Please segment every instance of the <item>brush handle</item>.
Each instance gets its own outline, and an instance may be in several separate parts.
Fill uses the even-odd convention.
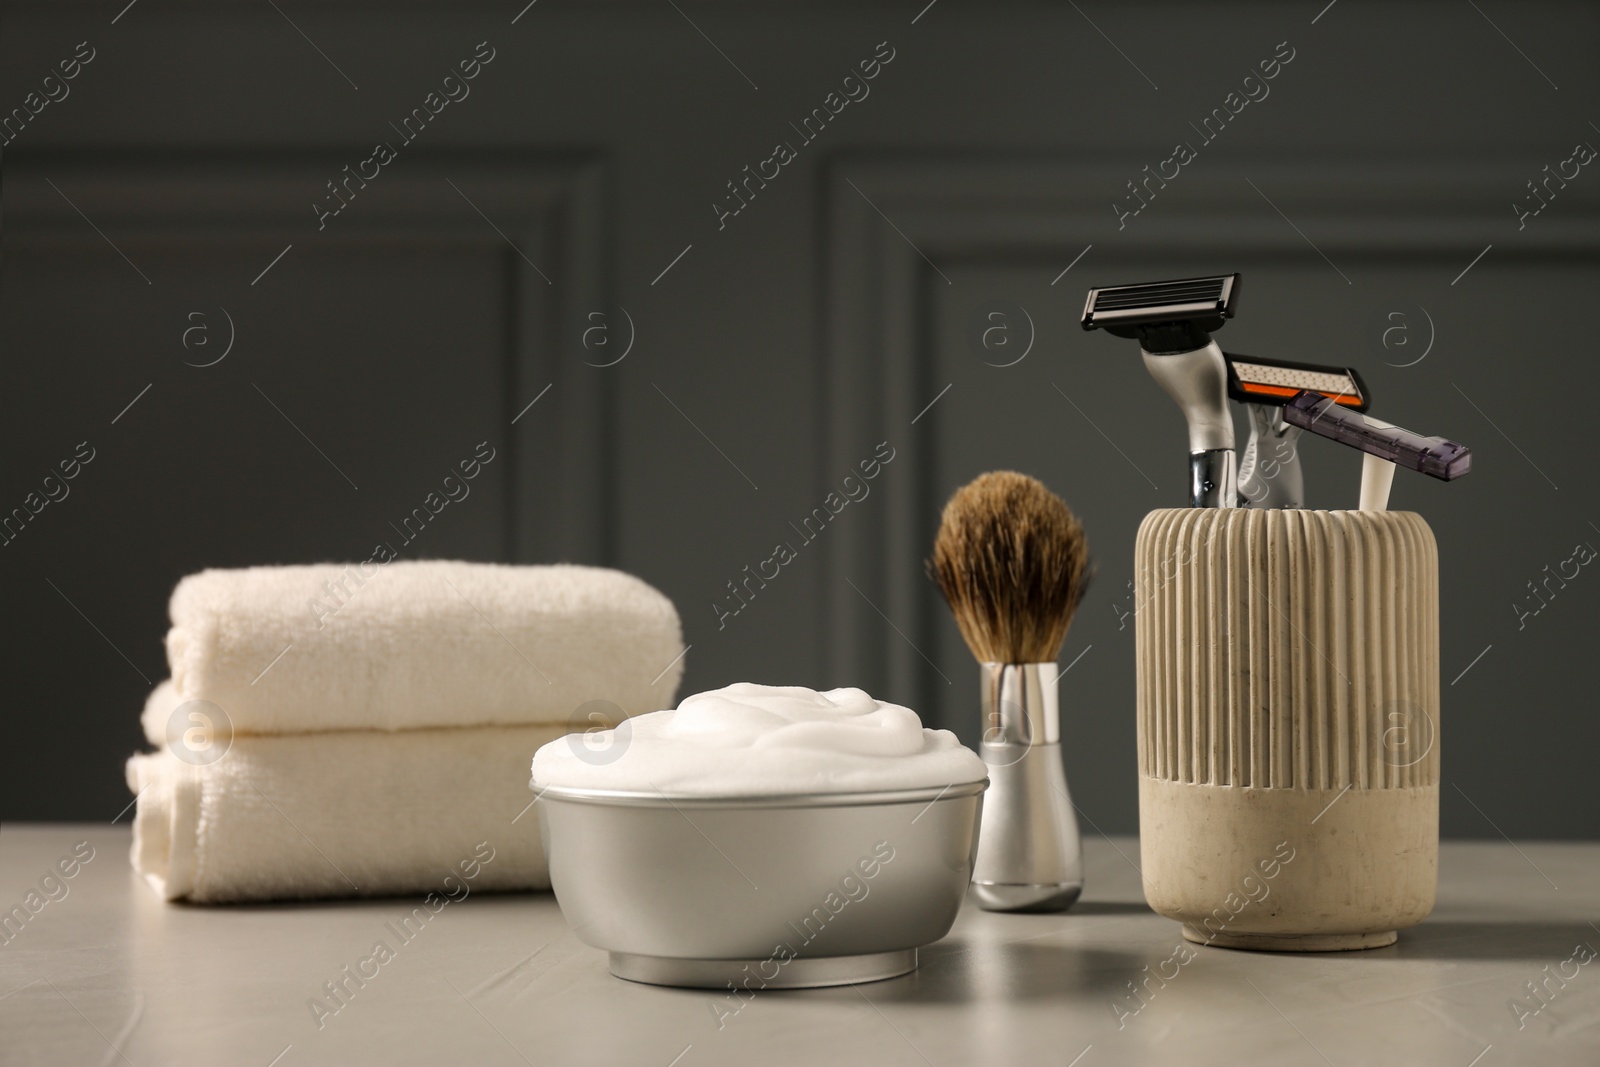
[[[1059,744],[1058,667],[1054,662],[1022,664],[981,663],[984,737],[978,751],[989,768],[990,784],[984,798],[978,847],[972,878],[975,895],[981,907],[993,911],[1059,911],[1071,906],[1082,890],[1082,858],[1079,831],[1064,772]]]

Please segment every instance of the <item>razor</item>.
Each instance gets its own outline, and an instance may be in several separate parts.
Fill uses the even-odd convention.
[[[1227,508],[1238,506],[1234,427],[1227,403],[1227,360],[1210,335],[1235,315],[1242,275],[1227,275],[1090,289],[1081,322],[1085,330],[1103,329],[1115,336],[1138,340],[1146,369],[1178,405],[1186,420],[1189,439],[1190,507]]]
[[[1304,481],[1296,447],[1302,429],[1286,422],[1283,407],[1303,391],[1319,394],[1348,409],[1365,412],[1371,397],[1355,368],[1309,364],[1225,352],[1228,368],[1227,389],[1229,398],[1246,406],[1251,425],[1250,436],[1239,462],[1238,479],[1239,505],[1266,509],[1304,507]]]
[[[1467,446],[1439,437],[1427,437],[1339,405],[1332,399],[1315,391],[1300,391],[1282,410],[1287,422],[1364,452],[1359,508],[1364,511],[1385,511],[1396,464],[1448,482],[1471,471],[1471,453]]]

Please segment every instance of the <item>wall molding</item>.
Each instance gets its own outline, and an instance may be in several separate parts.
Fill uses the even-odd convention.
[[[398,247],[408,238],[462,242],[498,262],[505,296],[503,402],[512,471],[507,481],[505,549],[511,561],[612,563],[616,549],[611,382],[604,370],[584,363],[581,339],[587,313],[608,307],[613,253],[606,213],[608,178],[603,162],[591,155],[493,151],[405,152],[320,232],[311,205],[347,160],[332,152],[207,152],[164,150],[141,153],[49,151],[7,153],[7,245],[99,243],[102,239],[48,182],[60,186],[95,224],[125,240],[218,245],[248,239],[353,247]],[[551,395],[511,426],[511,419],[548,384]],[[472,205],[451,188],[471,191]]]

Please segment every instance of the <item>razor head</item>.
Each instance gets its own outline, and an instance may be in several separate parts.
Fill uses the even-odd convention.
[[[1326,396],[1337,404],[1355,411],[1364,412],[1369,408],[1370,396],[1361,377],[1354,368],[1303,363],[1228,353],[1224,353],[1228,363],[1228,395],[1235,402],[1277,406],[1287,405],[1303,390]]]
[[[1085,330],[1104,329],[1116,336],[1142,339],[1143,333],[1139,328],[1181,323],[1206,333],[1220,329],[1226,320],[1234,316],[1241,284],[1241,274],[1235,274],[1098,288],[1089,291],[1081,323]]]
[[[1411,431],[1392,426],[1339,405],[1331,399],[1317,392],[1301,391],[1283,410],[1285,420],[1291,424],[1373,455],[1442,480],[1452,480],[1469,472],[1471,468],[1471,454],[1467,446],[1438,437],[1424,437]]]

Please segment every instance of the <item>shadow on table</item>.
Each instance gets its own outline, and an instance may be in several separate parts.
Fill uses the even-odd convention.
[[[1148,905],[1142,902],[1118,901],[1077,901],[1066,914],[1070,916],[1109,915],[1149,915],[1154,913]]]
[[[1412,960],[1525,960],[1540,964],[1565,957],[1577,942],[1591,940],[1594,930],[1581,920],[1483,921],[1424,921],[1421,925],[1400,932],[1398,941],[1393,946],[1349,955]]]
[[[1148,953],[1104,951],[1034,942],[990,943],[983,942],[953,943],[943,942],[942,951],[923,950],[920,969],[905,977],[861,985],[858,990],[875,1003],[969,1003],[997,1000],[1014,1001],[1103,995],[1111,998],[1148,961]],[[847,987],[810,991],[809,998],[860,1001],[857,989]]]

